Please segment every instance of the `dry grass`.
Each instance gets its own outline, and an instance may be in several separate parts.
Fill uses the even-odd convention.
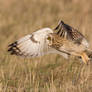
[[[41,28],[46,27],[54,28],[57,24],[59,20],[63,20],[67,23],[73,26],[81,31],[87,38],[90,43],[91,46],[92,44],[91,38],[92,26],[92,5],[92,0],[86,1],[88,0],[0,0],[0,52],[1,50],[0,57],[0,92],[92,92],[92,64],[90,61],[90,65],[87,66],[82,63],[78,60],[72,58],[68,60],[64,59],[62,56],[54,54],[52,55],[48,55],[41,57],[28,60],[29,59],[23,59],[19,57],[13,56],[11,56],[6,52],[8,44],[13,41],[14,41],[23,36]]]

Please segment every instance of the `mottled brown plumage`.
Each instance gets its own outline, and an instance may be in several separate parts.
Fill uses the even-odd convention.
[[[85,37],[77,30],[67,24],[66,24],[62,21],[60,21],[60,22],[56,28],[53,30],[56,30],[55,33],[50,34],[51,40],[50,44],[51,43],[53,43],[49,45],[54,48],[55,48],[60,51],[64,51],[66,53],[71,55],[80,56],[82,58],[83,62],[87,64],[89,60],[89,58],[87,54],[86,55],[87,48],[88,50],[89,45]]]

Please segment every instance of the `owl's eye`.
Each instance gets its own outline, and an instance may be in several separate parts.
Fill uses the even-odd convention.
[[[50,36],[46,39],[50,41],[51,41],[51,37]]]

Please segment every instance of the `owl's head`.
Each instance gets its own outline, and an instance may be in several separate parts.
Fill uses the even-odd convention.
[[[49,28],[44,28],[42,29],[43,33],[47,34],[52,33],[53,33],[53,30]]]

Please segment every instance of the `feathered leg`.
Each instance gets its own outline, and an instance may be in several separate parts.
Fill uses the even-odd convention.
[[[85,52],[82,52],[80,55],[82,59],[85,64],[88,64],[89,60],[90,60],[88,56]]]

